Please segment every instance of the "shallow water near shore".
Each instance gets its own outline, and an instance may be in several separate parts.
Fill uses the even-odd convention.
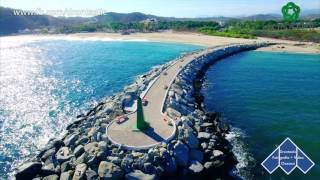
[[[36,154],[39,149],[44,146],[49,139],[61,135],[68,124],[75,120],[75,117],[106,97],[122,90],[125,85],[129,85],[137,76],[150,70],[153,66],[162,64],[177,57],[184,52],[188,52],[202,48],[198,46],[168,43],[112,41],[108,42],[98,41],[76,41],[52,40],[27,43],[1,41],[0,76],[0,159],[0,179],[8,177],[8,173],[21,161]]]
[[[320,179],[320,154],[319,156],[320,145],[320,55],[296,54],[282,53],[260,52],[252,51],[239,54],[220,61],[211,67],[206,74],[202,91],[205,98],[204,102],[207,110],[221,112],[223,116],[232,126],[233,130],[229,136],[234,141],[236,154],[240,162],[238,166],[241,175],[247,178],[260,179]],[[297,167],[288,177],[280,168],[270,175],[264,170],[260,164],[286,137],[290,138],[315,162],[315,166],[305,175]]]

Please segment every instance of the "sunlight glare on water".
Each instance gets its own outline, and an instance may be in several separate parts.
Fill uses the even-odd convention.
[[[17,165],[36,154],[47,142],[51,138],[63,135],[67,125],[74,121],[77,115],[86,111],[96,103],[113,94],[122,90],[124,86],[130,84],[139,75],[148,71],[152,67],[166,62],[173,59],[182,53],[199,49],[199,46],[139,41],[94,41],[72,40],[45,40],[35,41],[31,38],[26,40],[18,36],[0,38],[1,51],[0,66],[0,178],[6,179],[8,175]]]
[[[43,61],[42,50],[27,46],[27,45],[20,45],[1,48],[0,70],[1,74],[0,82],[1,86],[0,91],[0,122],[1,132],[0,147],[1,165],[6,171],[10,168],[12,159],[16,159],[17,156],[20,156],[16,163],[21,159],[28,156],[36,151],[46,143],[51,138],[60,134],[60,131],[64,129],[68,122],[72,121],[74,117],[66,115],[69,107],[66,102],[63,110],[59,107],[61,102],[64,102],[63,94],[66,94],[67,89],[59,89],[64,82],[53,77],[47,77],[42,75],[42,67],[50,64],[50,61]],[[54,91],[60,91],[62,95],[58,97],[51,94]],[[48,116],[48,112],[51,114],[56,114],[56,116]],[[7,161],[5,165],[2,161]]]

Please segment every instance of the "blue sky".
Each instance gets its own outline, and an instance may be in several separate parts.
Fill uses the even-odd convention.
[[[85,1],[77,0],[1,0],[0,3],[1,6],[21,9],[32,10],[39,8],[47,10],[66,9],[70,8],[79,10],[82,9],[103,9],[108,11],[128,13],[129,12],[140,12],[162,16],[189,17],[196,17],[217,16],[221,15],[226,16],[232,16],[247,15],[267,13],[280,13],[280,8],[290,0],[89,0]],[[320,9],[320,0],[291,0],[300,6],[302,10],[305,9]]]

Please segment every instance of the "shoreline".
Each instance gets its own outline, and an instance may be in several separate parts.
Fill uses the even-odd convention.
[[[269,51],[280,52],[297,53],[301,53],[320,54],[320,44],[316,43],[285,40],[266,38],[260,37],[257,39],[245,39],[224,37],[212,36],[204,35],[199,33],[185,32],[175,32],[170,31],[166,32],[146,33],[135,33],[128,35],[122,35],[118,33],[85,33],[63,34],[59,34],[45,35],[41,34],[35,35],[26,35],[4,36],[0,38],[6,38],[10,37],[20,41],[27,41],[50,40],[75,40],[108,41],[135,41],[133,42],[142,41],[158,42],[171,43],[178,43],[196,45],[207,47],[230,44],[235,43],[248,44],[257,42],[258,43],[267,42],[277,44],[268,47],[260,48],[256,51]]]
[[[174,139],[167,143],[163,143],[147,150],[129,150],[123,147],[111,143],[106,133],[106,129],[109,123],[116,117],[124,114],[123,109],[123,102],[125,102],[126,93],[132,92],[132,86],[137,85],[134,83],[126,87],[124,91],[109,97],[105,101],[100,103],[86,114],[77,116],[78,120],[74,122],[67,127],[67,133],[60,139],[53,139],[49,141],[47,146],[35,157],[17,168],[16,175],[17,180],[29,177],[40,177],[55,178],[62,177],[68,179],[73,177],[74,179],[103,177],[110,178],[136,177],[153,179],[159,177],[205,177],[230,178],[234,176],[230,172],[236,162],[229,143],[225,137],[230,128],[226,123],[221,121],[216,113],[209,113],[201,110],[201,106],[197,105],[193,98],[192,93],[194,90],[194,81],[200,72],[211,64],[228,56],[244,51],[255,49],[268,44],[237,44],[239,45],[220,46],[215,48],[202,50],[205,53],[195,57],[192,61],[184,66],[174,78],[174,82],[169,88],[169,93],[167,96],[165,104],[167,114],[173,119],[178,118],[175,123],[177,127],[177,132]],[[156,69],[152,69],[135,82],[150,83],[155,76],[160,73],[170,64],[192,55],[192,53],[167,63]],[[185,93],[191,90],[191,93]]]

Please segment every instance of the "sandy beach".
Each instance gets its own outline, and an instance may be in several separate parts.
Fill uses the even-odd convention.
[[[14,36],[0,37],[0,40],[6,38],[16,39],[17,41],[21,41],[21,43],[29,41],[46,40],[87,40],[116,41],[149,41],[160,42],[177,43],[181,43],[199,45],[207,47],[237,43],[267,42],[273,42],[278,44],[271,46],[258,49],[257,51],[263,51],[286,52],[307,53],[320,54],[320,44],[307,42],[303,42],[284,40],[274,39],[268,38],[246,39],[224,37],[212,36],[205,35],[197,33],[185,32],[177,32],[167,31],[169,32],[145,33],[136,33],[128,35],[122,35],[118,33],[80,33],[70,34],[36,35],[22,35]],[[4,44],[0,45],[3,46]]]

